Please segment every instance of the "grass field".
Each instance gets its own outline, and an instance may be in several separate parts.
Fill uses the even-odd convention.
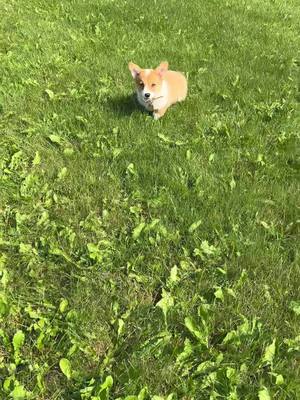
[[[300,74],[300,4],[298,0],[159,1],[133,0],[12,0],[0,2],[0,399],[75,400],[79,399],[174,400],[238,399],[243,400],[296,400],[300,398],[300,357],[299,182]],[[127,64],[132,61],[144,67],[155,67],[161,60],[169,60],[170,68],[185,72],[189,81],[189,96],[185,102],[171,108],[163,119],[157,121],[138,107],[133,96],[133,83]]]

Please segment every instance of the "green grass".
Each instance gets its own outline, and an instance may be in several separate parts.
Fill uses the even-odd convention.
[[[84,1],[0,0],[0,375],[0,398],[53,400],[158,399],[297,400],[300,395],[300,363],[299,182],[299,68],[300,64],[299,39],[300,6],[298,0],[204,1],[88,0]],[[134,86],[126,63],[133,61],[144,67],[153,67],[168,59],[171,68],[184,71],[189,79],[189,96],[185,102],[171,108],[163,119],[155,121],[138,107],[132,95]]]

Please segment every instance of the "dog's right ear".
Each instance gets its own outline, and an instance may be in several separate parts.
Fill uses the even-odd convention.
[[[167,71],[169,65],[167,61],[163,61],[165,62],[161,62],[159,66],[156,69],[156,70],[161,77],[163,77]]]
[[[141,68],[137,65],[131,62],[129,62],[128,66],[133,78],[136,79],[137,75],[139,75],[141,71]]]

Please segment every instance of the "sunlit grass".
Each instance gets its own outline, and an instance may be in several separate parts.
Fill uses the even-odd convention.
[[[0,0],[0,380],[0,398],[29,399],[179,399],[297,399],[299,395],[299,329],[300,299],[299,250],[299,54],[298,37],[300,9],[297,1],[191,1],[72,1],[50,2],[39,0],[5,2]],[[139,108],[133,96],[133,84],[127,65],[130,60],[144,67],[155,67],[161,60],[168,60],[171,68],[186,73],[189,83],[189,95],[186,101],[171,108],[159,122]]]

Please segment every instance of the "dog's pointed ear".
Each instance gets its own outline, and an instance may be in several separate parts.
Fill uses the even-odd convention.
[[[161,77],[167,72],[169,64],[167,63],[169,62],[163,61],[165,62],[161,62],[159,66],[156,69],[156,70]]]
[[[132,78],[133,76],[134,80],[141,71],[141,68],[137,65],[131,62],[130,61],[128,65],[130,72],[131,70]]]

